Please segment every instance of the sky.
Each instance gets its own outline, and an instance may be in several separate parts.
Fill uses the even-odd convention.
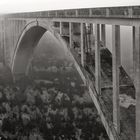
[[[51,10],[66,9],[82,8],[86,8],[103,7],[122,6],[131,6],[140,5],[140,0],[0,0],[0,13],[5,13],[22,12],[39,11]]]

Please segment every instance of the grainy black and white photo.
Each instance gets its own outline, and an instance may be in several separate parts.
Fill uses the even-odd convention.
[[[0,3],[0,140],[140,140],[140,4],[139,0],[78,0],[1,0]]]

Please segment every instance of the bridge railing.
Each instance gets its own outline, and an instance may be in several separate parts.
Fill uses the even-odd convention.
[[[18,17],[25,18],[37,18],[35,17],[42,18],[63,18],[80,17],[90,17],[88,18],[94,17],[98,17],[115,18],[140,18],[140,6],[129,6],[125,7],[115,7],[97,8],[91,8],[77,9],[59,10],[42,11],[34,12],[22,13],[8,14],[4,16],[11,17],[15,17],[20,18]]]

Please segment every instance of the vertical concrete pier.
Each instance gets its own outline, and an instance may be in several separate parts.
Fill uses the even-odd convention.
[[[81,34],[80,38],[81,52],[81,64],[84,68],[84,39],[83,41],[84,37],[84,27],[83,29],[84,25],[82,22],[80,25],[80,30]]]
[[[134,61],[136,65],[136,74],[135,78],[136,94],[136,140],[140,140],[140,27],[138,26],[136,26],[135,29],[135,47],[134,54],[136,55]]]
[[[101,24],[101,40],[103,44],[103,47],[107,46],[106,45],[106,31],[105,24]]]
[[[98,94],[101,94],[101,71],[100,56],[100,43],[99,45],[100,39],[100,25],[99,24],[95,24],[95,86]]]
[[[73,23],[69,22],[69,45],[71,49],[72,47],[72,35],[73,29],[72,28],[72,24]]]
[[[113,120],[114,126],[116,129],[119,135],[120,131],[120,113],[119,98],[120,87],[119,84],[119,75],[120,71],[119,69],[121,64],[120,51],[120,26],[118,25],[113,25],[112,28],[112,48],[113,64]]]
[[[132,28],[133,44],[133,77],[134,83],[135,85],[136,72],[136,50],[135,41],[136,43],[135,36],[135,31],[136,29],[134,25]]]
[[[60,23],[60,35],[62,35],[62,30],[63,26],[62,28],[63,25],[61,21]]]

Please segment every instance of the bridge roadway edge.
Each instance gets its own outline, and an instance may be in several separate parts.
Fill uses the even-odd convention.
[[[87,87],[91,98],[98,112],[98,114],[100,117],[103,125],[105,129],[110,140],[120,140],[120,136],[117,133],[112,123],[110,122],[109,121],[106,117],[103,111],[98,98],[97,93],[93,85],[93,81],[91,81],[89,77],[86,74],[85,76],[86,72],[82,66],[78,64],[78,63],[75,58],[72,51],[71,51],[68,46],[69,51],[71,56],[74,61],[74,64],[82,79],[84,83]]]

